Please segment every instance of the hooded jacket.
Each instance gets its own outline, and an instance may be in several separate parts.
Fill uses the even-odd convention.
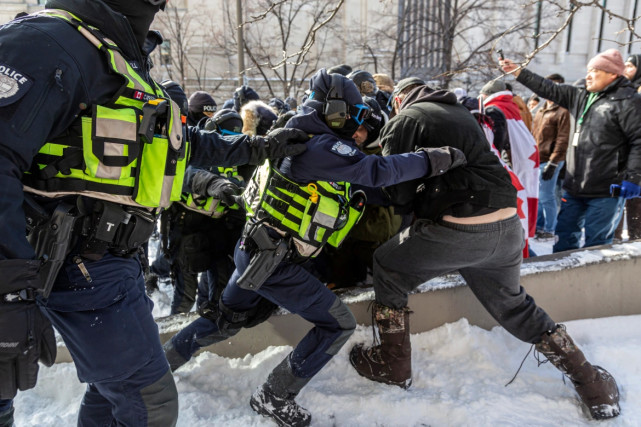
[[[641,93],[641,54],[633,54],[628,58],[626,62],[630,62],[634,64],[637,68],[635,75],[630,79],[631,83],[638,90],[636,91]]]
[[[511,182],[509,175],[500,163],[499,159],[491,152],[485,136],[475,119],[464,106],[459,103],[453,93],[442,90],[435,91],[427,86],[420,86],[411,91],[402,102],[400,112],[383,129],[381,135],[384,156],[410,152],[422,147],[432,147],[451,146],[463,151],[467,160],[467,166],[451,170],[442,175],[430,178],[422,178],[397,185],[387,189],[395,205],[399,206],[402,213],[414,212],[420,218],[435,220],[448,213],[461,217],[481,215],[506,207],[516,207],[516,191]]]
[[[381,202],[380,187],[392,185],[402,181],[415,179],[429,173],[429,166],[426,156],[421,153],[409,153],[385,158],[377,156],[369,156],[360,151],[353,140],[342,138],[332,131],[319,116],[316,110],[307,106],[301,106],[298,114],[288,121],[286,127],[293,127],[314,135],[307,143],[307,151],[293,158],[287,158],[283,163],[280,169],[288,177],[299,183],[307,183],[313,181],[343,181],[362,187],[370,187],[366,191],[368,195],[368,202]]]
[[[619,77],[601,92],[586,113],[578,135],[571,135],[569,147],[566,156],[566,174],[562,188],[574,197],[610,197],[610,185],[626,180],[641,186],[641,126],[639,122],[639,111],[641,111],[641,95],[637,94],[632,84],[625,77]],[[544,98],[552,101],[569,110],[573,117],[578,121],[585,109],[590,93],[585,89],[567,85],[558,85],[524,68],[516,80]]]

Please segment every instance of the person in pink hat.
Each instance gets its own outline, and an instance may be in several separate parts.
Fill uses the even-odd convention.
[[[620,219],[625,200],[639,196],[641,192],[641,128],[638,117],[641,106],[641,98],[629,80],[624,77],[624,62],[619,50],[609,49],[592,58],[588,63],[585,88],[555,84],[507,59],[500,62],[504,72],[514,74],[520,82],[540,96],[568,109],[575,119],[576,125],[570,136],[566,160],[566,167],[561,208],[556,225],[554,252],[579,248],[583,227],[585,231],[585,247],[612,243],[615,229]]]

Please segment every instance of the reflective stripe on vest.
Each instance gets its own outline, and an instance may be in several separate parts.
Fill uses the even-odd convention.
[[[338,247],[362,215],[362,211],[356,210],[349,205],[349,196],[350,184],[345,182],[333,183],[322,181],[317,181],[304,185],[295,183],[270,166],[268,161],[256,170],[243,194],[247,215],[260,221],[264,221],[298,239],[315,247],[321,247],[326,243]]]
[[[109,105],[94,105],[90,116],[82,116],[71,126],[77,131],[69,133],[81,136],[63,136],[47,142],[35,157],[31,170],[25,173],[23,181],[27,188],[32,188],[40,194],[87,194],[93,197],[109,199],[108,195],[124,196],[122,203],[152,208],[167,207],[173,201],[180,200],[189,147],[188,141],[183,141],[183,130],[178,106],[166,96],[161,87],[153,81],[151,85],[130,66],[114,43],[100,34],[98,30],[84,23],[71,13],[61,10],[43,10],[39,15],[62,19],[73,26],[98,49],[104,53],[110,70],[124,77],[126,82]],[[158,115],[156,131],[150,144],[138,134],[144,105],[159,106],[164,101],[168,107],[166,113]]]

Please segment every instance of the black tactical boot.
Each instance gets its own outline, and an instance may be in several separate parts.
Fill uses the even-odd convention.
[[[163,346],[163,350],[168,361],[170,366],[171,371],[174,372],[189,361],[178,353],[174,346],[172,339],[169,339]]]
[[[609,372],[599,366],[593,365],[588,362],[582,352],[576,345],[568,334],[564,325],[558,325],[556,330],[543,334],[542,339],[535,347],[537,351],[544,355],[548,360],[571,380],[581,400],[585,404],[593,418],[598,420],[616,417],[620,414],[619,399],[619,392],[616,382]]]
[[[302,388],[311,378],[297,378],[291,370],[289,362],[290,354],[271,372],[266,382],[255,391],[250,400],[250,405],[253,410],[259,414],[272,419],[280,426],[284,426],[301,427],[310,425],[311,421],[311,416],[310,412],[298,405],[294,399],[298,394]]]
[[[360,375],[372,380],[398,386],[405,389],[409,388],[412,382],[411,373],[411,352],[409,316],[411,312],[407,307],[400,309],[394,309],[375,303],[373,315],[375,323],[372,327],[378,326],[380,340],[380,344],[369,347],[359,344],[352,348],[350,355],[350,362]]]

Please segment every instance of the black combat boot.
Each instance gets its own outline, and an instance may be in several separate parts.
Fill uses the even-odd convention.
[[[619,399],[619,392],[616,382],[609,372],[599,366],[593,365],[588,362],[582,352],[576,345],[567,332],[564,325],[557,325],[556,330],[543,334],[542,339],[535,347],[537,351],[544,355],[548,360],[571,380],[581,400],[585,404],[593,418],[598,420],[616,417],[620,414]]]
[[[259,414],[272,419],[280,426],[302,427],[310,425],[311,421],[311,413],[296,403],[294,399],[311,378],[304,378],[296,377],[292,372],[289,360],[291,355],[291,352],[270,374],[266,382],[255,391],[250,400],[250,405],[253,410]]]
[[[366,348],[363,344],[359,344],[352,348],[350,355],[350,362],[360,375],[372,380],[398,386],[406,389],[410,387],[412,382],[411,374],[411,350],[409,316],[411,312],[407,307],[400,309],[394,309],[375,303],[373,315],[374,321],[373,328],[378,327],[381,344]]]
[[[166,342],[163,346],[163,350],[168,361],[170,366],[171,371],[174,372],[189,361],[186,359],[176,350],[173,342],[173,338]]]

